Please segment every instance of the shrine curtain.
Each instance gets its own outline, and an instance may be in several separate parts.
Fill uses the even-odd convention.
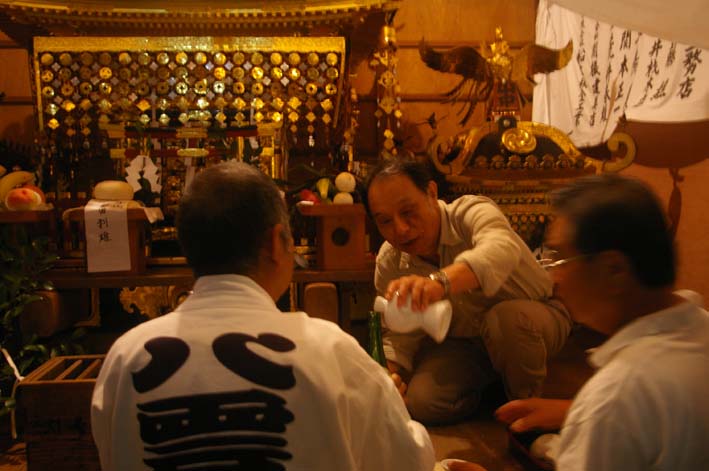
[[[709,51],[709,23],[708,16],[695,11],[707,0],[684,0],[660,4],[655,0],[635,0],[631,1],[597,0],[591,2],[579,0],[540,0],[536,23],[536,43],[556,49],[563,47],[571,38],[574,44],[573,58],[565,68],[547,75],[537,74],[533,105],[533,120],[554,126],[566,132],[578,147],[592,146],[605,142],[623,115],[634,121],[671,122],[709,120]],[[702,30],[697,32],[674,30],[689,22]],[[622,16],[631,8],[634,15]],[[694,11],[695,15],[679,14],[679,10],[685,13]]]

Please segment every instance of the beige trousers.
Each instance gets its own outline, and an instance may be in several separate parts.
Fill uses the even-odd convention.
[[[483,389],[501,378],[509,398],[523,398],[540,395],[547,370],[547,360],[561,350],[570,332],[572,324],[567,312],[560,303],[553,301],[548,303],[526,300],[509,300],[495,305],[485,315],[480,338],[449,338],[440,344],[428,343],[421,347],[414,361],[414,370],[409,381],[406,397],[406,404],[413,418],[427,424],[444,424],[462,420],[477,409]]]

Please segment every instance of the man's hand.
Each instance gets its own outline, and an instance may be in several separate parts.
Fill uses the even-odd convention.
[[[402,378],[400,374],[401,370],[402,370],[401,366],[394,362],[387,360],[387,368],[394,383],[403,399],[405,395],[407,388],[407,384]]]
[[[405,394],[407,389],[407,385],[403,380],[399,374],[395,373],[394,373],[389,374],[403,399],[404,397],[405,399]]]
[[[513,432],[518,433],[533,430],[556,430],[560,429],[562,425],[572,401],[570,400],[562,400],[535,398],[516,400],[511,401],[497,409],[495,413],[497,419],[509,425],[509,429]]]
[[[429,277],[414,275],[408,275],[392,281],[388,285],[385,297],[391,302],[395,296],[398,296],[397,303],[397,307],[402,307],[408,302],[408,298],[411,297],[411,309],[414,311],[421,311],[426,309],[429,304],[442,299],[444,295],[445,291],[443,287],[439,282],[431,280]]]

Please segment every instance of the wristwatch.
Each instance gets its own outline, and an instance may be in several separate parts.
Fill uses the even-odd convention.
[[[444,290],[444,298],[448,297],[450,293],[450,281],[447,275],[444,271],[440,270],[439,271],[433,272],[428,275],[430,279],[439,283],[443,286]]]

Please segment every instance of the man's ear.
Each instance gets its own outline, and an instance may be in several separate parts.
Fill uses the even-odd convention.
[[[269,255],[272,261],[280,260],[284,253],[292,253],[293,250],[291,238],[287,228],[282,224],[278,223],[271,228],[268,233],[268,249]]]
[[[428,196],[433,198],[434,199],[438,199],[438,191],[436,182],[432,180],[430,180],[427,185],[427,190],[426,192]]]
[[[614,293],[619,294],[625,290],[629,283],[636,281],[636,277],[629,259],[625,254],[617,250],[609,250],[598,254],[599,260],[597,261],[601,264],[609,290]]]

